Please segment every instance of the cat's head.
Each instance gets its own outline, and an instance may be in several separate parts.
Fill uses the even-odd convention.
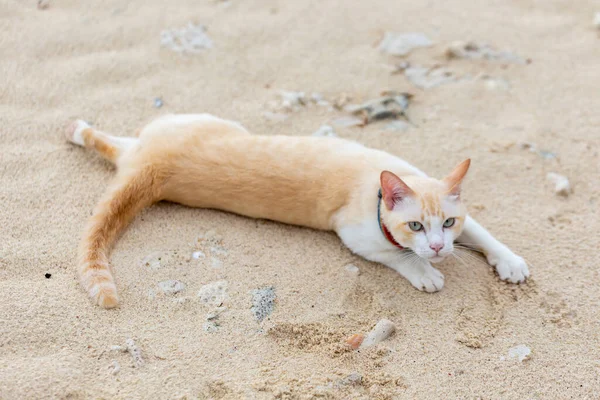
[[[411,176],[401,179],[390,171],[383,171],[380,176],[382,195],[382,220],[396,241],[404,247],[409,248],[419,256],[432,262],[439,262],[454,251],[454,240],[461,234],[466,216],[466,209],[462,203],[460,194],[462,181],[470,165],[471,160],[467,159],[460,164],[445,178],[441,180],[427,177]]]

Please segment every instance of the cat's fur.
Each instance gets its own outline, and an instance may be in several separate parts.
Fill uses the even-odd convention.
[[[96,208],[84,234],[79,252],[79,271],[81,282],[94,302],[102,307],[111,308],[118,305],[117,293],[109,261],[109,253],[118,236],[141,209],[163,199],[194,207],[213,208],[257,218],[267,219],[324,230],[334,230],[349,249],[367,259],[385,264],[399,272],[418,289],[433,292],[443,288],[444,276],[430,264],[439,261],[453,252],[455,239],[480,249],[502,279],[515,283],[524,281],[530,275],[525,261],[493,237],[467,214],[460,198],[460,184],[469,167],[469,159],[462,163],[443,180],[434,179],[397,157],[341,138],[272,136],[251,135],[239,124],[205,114],[164,116],[145,126],[135,138],[114,137],[96,130],[80,120],[71,124],[66,133],[68,141],[94,150],[117,166],[117,177]],[[384,236],[378,220],[379,205],[382,225],[405,250],[400,249]],[[422,223],[424,230],[414,232],[407,224],[413,220]],[[449,218],[456,218],[454,225],[445,229],[442,224]],[[378,199],[379,188],[383,198]]]

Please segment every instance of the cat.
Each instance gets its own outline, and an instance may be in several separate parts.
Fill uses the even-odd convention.
[[[381,263],[397,271],[419,290],[433,292],[441,290],[444,284],[444,275],[431,265],[441,261],[455,251],[455,241],[480,250],[502,279],[514,283],[524,282],[529,275],[528,264],[469,216],[461,199],[461,184],[470,166],[470,160],[463,161],[442,180],[432,178],[402,159],[383,151],[368,148],[356,142],[335,137],[260,136],[251,134],[238,123],[221,119],[208,114],[175,115],[162,116],[147,125],[134,137],[117,137],[95,130],[82,120],[72,122],[66,130],[67,139],[74,144],[94,150],[118,167],[116,179],[95,209],[83,236],[79,251],[79,278],[93,302],[106,309],[118,306],[117,292],[109,260],[109,253],[118,236],[141,209],[162,200],[180,203],[187,206],[217,209],[252,217],[266,219],[323,230],[333,230],[350,250],[368,260]]]

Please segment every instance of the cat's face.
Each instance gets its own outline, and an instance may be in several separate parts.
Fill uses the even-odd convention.
[[[404,181],[389,171],[381,172],[382,200],[386,207],[385,218],[385,224],[397,242],[403,246],[412,250],[419,256],[431,262],[439,262],[452,253],[454,249],[454,240],[461,234],[466,216],[466,210],[460,198],[460,185],[470,165],[470,160],[467,160],[457,166],[448,177],[442,180],[419,177],[407,177]]]

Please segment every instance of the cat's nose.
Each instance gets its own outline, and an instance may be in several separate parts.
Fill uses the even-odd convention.
[[[429,247],[437,253],[439,253],[440,250],[443,249],[444,245],[443,243],[437,243],[435,244],[430,244]]]

